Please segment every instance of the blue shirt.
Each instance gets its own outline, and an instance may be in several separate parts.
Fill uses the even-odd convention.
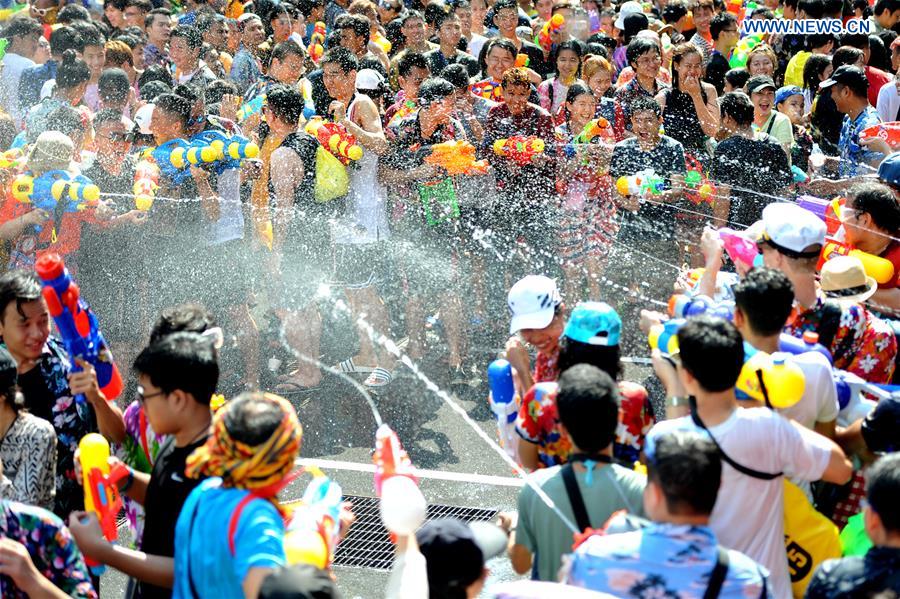
[[[20,102],[19,106],[23,114],[27,112],[31,107],[40,102],[40,92],[43,85],[46,81],[56,78],[58,63],[55,59],[51,59],[42,65],[37,65],[25,69],[22,73],[19,86]]]
[[[189,566],[194,588],[199,596],[225,598],[243,596],[242,583],[251,567],[276,568],[286,564],[284,549],[284,525],[281,515],[271,502],[259,498],[248,502],[240,514],[233,539],[235,553],[231,551],[228,531],[232,515],[239,503],[248,495],[248,491],[221,487],[221,478],[211,478],[200,484],[189,496],[182,509],[176,525],[175,550],[175,582],[172,599],[193,599],[197,596],[192,591],[187,570]]]
[[[865,167],[861,167],[860,163],[866,163],[882,155],[881,154],[867,149],[859,144],[859,135],[861,131],[871,126],[879,124],[881,120],[875,108],[868,106],[852,121],[849,116],[845,114],[840,134],[838,145],[840,159],[839,168],[839,174],[841,178],[855,177],[870,172]]]
[[[591,537],[575,551],[567,581],[570,585],[613,594],[619,597],[677,597],[681,599],[701,599],[706,591],[709,576],[715,567],[717,559],[717,540],[711,529],[704,526],[677,525],[668,523],[654,523],[642,530],[612,535]],[[763,594],[764,579],[769,575],[764,568],[740,552],[728,549],[728,571],[719,596],[725,598],[768,597],[769,593]]]
[[[242,95],[246,92],[251,85],[259,79],[262,75],[259,62],[256,57],[251,54],[249,50],[242,44],[234,57],[230,73],[230,77],[238,87]]]

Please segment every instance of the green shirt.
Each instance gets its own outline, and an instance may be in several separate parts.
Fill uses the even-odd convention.
[[[561,556],[572,552],[573,534],[557,515],[543,502],[529,485],[525,485],[519,494],[516,542],[530,550],[534,556],[533,578],[546,581],[556,581],[561,564]],[[642,494],[647,480],[644,476],[616,465],[609,466],[598,464],[593,469],[592,483],[589,487],[585,481],[586,473],[576,469],[576,477],[592,528],[600,528],[614,512],[624,509],[633,514],[643,516]],[[560,470],[560,466],[535,471],[528,477],[550,497],[563,514],[574,524],[575,519]]]

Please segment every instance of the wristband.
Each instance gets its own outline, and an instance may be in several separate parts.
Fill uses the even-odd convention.
[[[120,494],[128,491],[132,485],[134,481],[134,471],[131,467],[128,470],[128,476],[126,480],[124,485],[119,488]]]

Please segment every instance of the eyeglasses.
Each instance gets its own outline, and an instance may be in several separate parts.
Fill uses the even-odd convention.
[[[658,55],[654,55],[652,56],[648,56],[642,57],[636,60],[635,63],[640,66],[653,65],[661,62],[661,57]]]
[[[121,143],[126,142],[130,143],[133,141],[133,137],[132,133],[128,132],[112,132],[107,136],[97,136],[103,138],[104,138],[116,143]]]
[[[168,395],[164,391],[160,391],[155,393],[146,394],[142,385],[138,385],[136,395],[139,403],[144,404],[147,399],[159,396]]]

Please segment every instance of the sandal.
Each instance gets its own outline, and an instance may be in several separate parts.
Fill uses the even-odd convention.
[[[367,387],[374,388],[378,388],[386,386],[392,382],[393,378],[393,372],[381,367],[375,367],[363,384]]]
[[[361,373],[365,374],[373,372],[374,367],[364,366],[357,366],[354,362],[352,357],[339,363],[336,369],[337,369],[344,373]]]

